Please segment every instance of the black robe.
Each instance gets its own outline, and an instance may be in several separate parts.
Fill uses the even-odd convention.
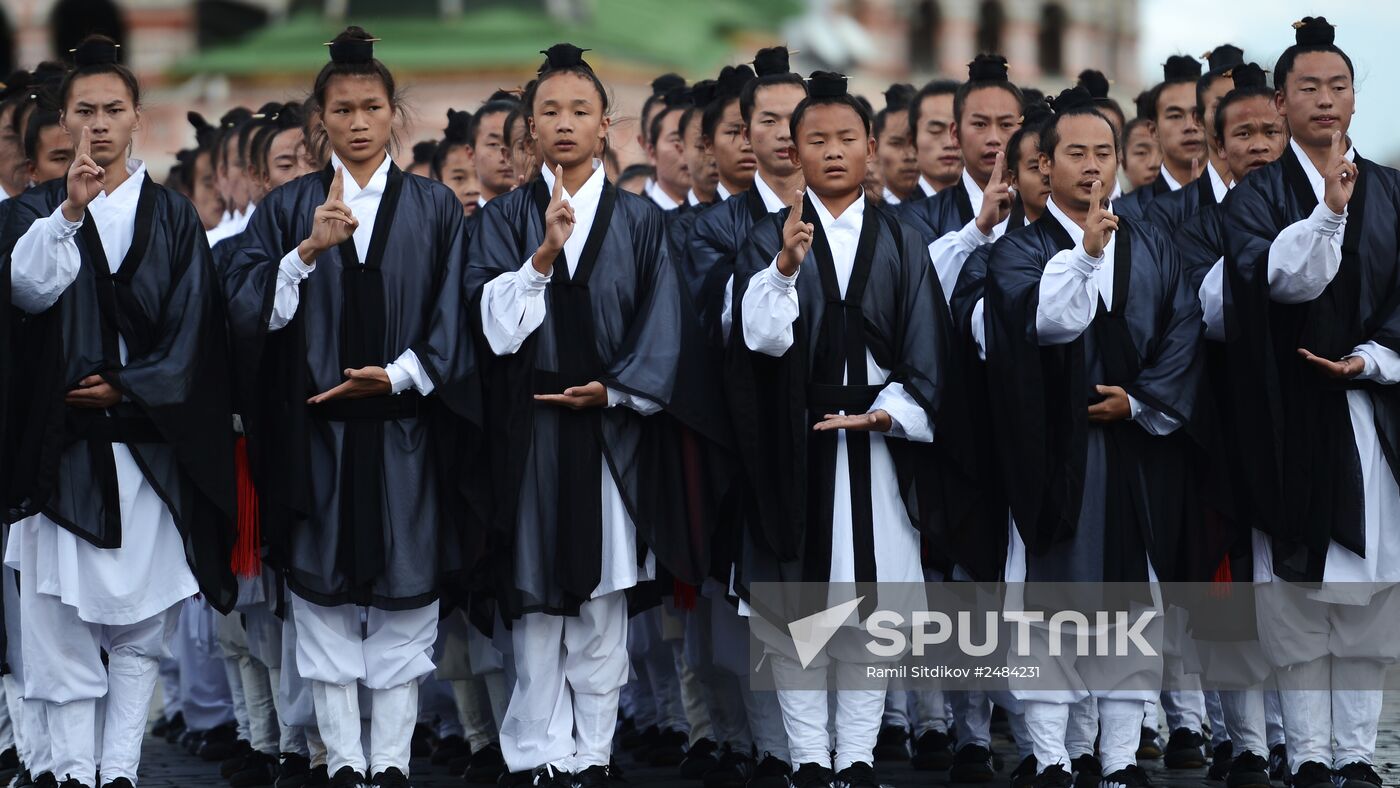
[[[24,321],[25,352],[17,370],[11,486],[7,517],[11,523],[38,512],[98,548],[117,548],[123,540],[112,442],[125,443],[171,514],[181,535],[187,559],[203,594],[216,609],[227,612],[236,602],[237,586],[229,562],[234,540],[234,483],[227,339],[223,309],[205,235],[190,201],[146,178],[141,185],[131,246],[116,273],[111,273],[94,220],[87,218],[76,238],[81,257],[80,273],[50,308]],[[8,284],[13,246],[38,218],[50,216],[66,198],[66,183],[60,178],[13,199],[0,247],[0,278]],[[65,406],[64,395],[81,379],[98,372],[125,397],[105,414]],[[120,362],[118,337],[127,344],[127,363]]]
[[[1112,311],[1101,300],[1092,324],[1073,342],[1040,346],[1035,322],[1044,267],[1056,253],[1074,247],[1069,234],[1049,211],[1033,225],[1008,232],[992,249],[985,286],[984,316],[988,349],[989,400],[996,418],[995,438],[1010,508],[1027,550],[1027,580],[1145,581],[1148,555],[1161,581],[1177,580],[1182,544],[1197,533],[1198,509],[1186,472],[1190,442],[1181,429],[1160,438],[1127,420],[1104,426],[1090,425],[1086,408],[1097,399],[1095,384],[1120,386],[1141,403],[1187,424],[1191,420],[1200,373],[1201,314],[1196,295],[1186,289],[1174,248],[1147,224],[1120,219],[1115,248]]]
[[[1113,212],[1120,217],[1126,217],[1140,222],[1147,221],[1147,207],[1159,197],[1173,192],[1165,178],[1159,174],[1158,178],[1148,184],[1120,197],[1113,201]]]
[[[721,319],[726,284],[735,271],[735,260],[754,224],[770,214],[756,186],[699,211],[692,223],[686,241],[686,255],[677,260],[687,289],[691,296],[706,334],[716,343],[720,343]]]
[[[957,231],[975,218],[976,209],[971,203],[963,178],[959,177],[955,184],[930,196],[904,202],[894,208],[896,215],[907,225],[916,231],[926,247],[947,233]]]
[[[1207,163],[1207,170],[1191,183],[1185,185],[1180,189],[1163,194],[1144,205],[1145,217],[1167,238],[1173,238],[1178,227],[1188,218],[1206,206],[1216,205],[1212,177]]]
[[[622,191],[606,181],[581,258],[571,276],[561,253],[546,292],[548,303],[544,321],[513,355],[483,357],[491,480],[495,495],[492,519],[497,560],[493,562],[503,617],[509,621],[528,612],[574,615],[601,581],[601,463],[605,461],[638,535],[637,561],[650,549],[663,569],[682,582],[698,585],[708,569],[707,518],[694,510],[704,499],[691,472],[681,427],[706,440],[724,442],[727,430],[714,381],[702,373],[703,341],[668,250],[663,213],[650,200]],[[472,302],[471,323],[483,348],[481,302],[484,286],[502,273],[517,271],[543,240],[543,215],[550,196],[543,178],[488,203],[470,251],[466,287]],[[664,412],[645,417],[625,406],[574,412],[533,401],[533,394],[554,393],[595,380],[610,388],[660,404]]]
[[[366,259],[361,265],[352,238],[319,256],[313,273],[300,284],[300,299],[294,318],[280,330],[268,331],[280,259],[311,234],[315,209],[325,202],[332,171],[308,174],[269,193],[253,216],[225,275],[242,404],[270,561],[283,570],[292,591],[320,605],[359,604],[388,609],[418,608],[437,599],[443,582],[469,564],[466,545],[485,509],[479,498],[467,494],[479,484],[471,451],[480,413],[478,382],[461,293],[464,255],[462,206],[446,186],[390,167]],[[410,348],[435,386],[426,398],[410,387],[399,394],[307,406],[306,398],[342,383],[344,369],[386,365]]]
[[[1374,424],[1392,474],[1400,475],[1400,388],[1358,380],[1338,382],[1321,377],[1295,351],[1303,347],[1324,358],[1342,358],[1368,340],[1400,352],[1400,251],[1396,229],[1400,208],[1400,173],[1357,156],[1358,178],[1348,209],[1338,273],[1318,298],[1298,305],[1272,301],[1268,289],[1268,255],[1271,244],[1285,228],[1311,214],[1318,201],[1291,144],[1278,160],[1247,175],[1232,192],[1224,218],[1227,289],[1226,316],[1229,361],[1239,440],[1248,454],[1249,490],[1263,529],[1272,536],[1274,574],[1288,581],[1321,581],[1330,541],[1364,556],[1364,505],[1361,472],[1346,398],[1348,390],[1364,391],[1374,410]]]
[[[816,208],[806,198],[803,218],[817,229],[797,283],[799,314],[793,324],[794,344],[779,358],[749,350],[744,337],[741,304],[752,277],[767,268],[781,249],[781,234],[788,208],[755,225],[738,259],[733,297],[733,324],[726,357],[726,386],[744,468],[757,500],[758,521],[745,540],[746,554],[735,581],[742,596],[755,581],[828,581],[831,562],[832,513],[837,434],[811,430],[824,414],[843,410],[852,415],[866,412],[883,386],[898,381],[935,424],[946,379],[949,327],[944,298],[921,239],[886,210],[867,201],[853,269],[843,298]],[[930,445],[886,436],[885,443],[893,458],[909,521],[924,535],[926,544],[940,544],[942,505]],[[874,523],[870,521],[870,433],[855,431],[846,433],[851,472],[856,582],[875,582]],[[866,350],[889,375],[885,385],[866,385]]]

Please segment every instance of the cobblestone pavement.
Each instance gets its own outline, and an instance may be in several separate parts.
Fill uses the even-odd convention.
[[[148,737],[142,761],[140,788],[206,787],[219,788],[228,784],[219,778],[217,765],[206,763],[160,740]],[[1376,767],[1383,779],[1392,786],[1400,782],[1400,693],[1390,692],[1387,696],[1377,748]],[[682,780],[675,769],[642,768],[630,763],[625,753],[621,758],[625,782],[621,788],[700,788],[700,782]],[[881,782],[899,788],[948,784],[945,774],[915,771],[906,764],[881,764],[877,768]],[[1167,772],[1158,761],[1144,763],[1155,785],[1170,788],[1192,788],[1221,784],[1206,783],[1204,770]],[[440,788],[464,786],[460,778],[446,773],[444,769],[431,767],[426,760],[416,761],[411,766],[414,788]],[[1007,761],[992,788],[1006,788],[1010,771],[1016,764],[1014,748],[1008,739],[997,735],[992,746]]]

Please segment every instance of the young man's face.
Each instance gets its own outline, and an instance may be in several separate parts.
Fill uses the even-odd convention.
[[[1050,188],[1047,178],[1040,172],[1038,137],[1034,134],[1028,133],[1023,135],[1019,143],[1019,161],[1015,170],[1011,175],[1011,181],[1028,212],[1038,214],[1044,212],[1047,199],[1050,195]]]
[[[746,132],[761,171],[777,177],[786,177],[794,172],[795,168],[788,152],[792,144],[790,129],[791,116],[797,105],[806,95],[802,85],[780,83],[759,88],[754,95],[754,103]]]
[[[1275,102],[1267,96],[1256,96],[1235,101],[1225,108],[1224,125],[1224,137],[1218,144],[1222,151],[1233,179],[1237,181],[1250,172],[1272,162],[1281,155],[1287,140],[1283,118],[1279,113]]]
[[[1285,116],[1290,132],[1300,145],[1314,149],[1331,145],[1331,137],[1337,130],[1346,136],[1355,108],[1355,96],[1352,76],[1343,58],[1334,52],[1305,52],[1296,58],[1292,69],[1287,76],[1283,90],[1279,92],[1276,98],[1280,112]]]
[[[1123,166],[1131,188],[1135,189],[1151,183],[1159,177],[1162,160],[1161,152],[1157,140],[1148,124],[1142,123],[1135,126],[1129,134],[1123,157]]]
[[[1203,132],[1208,137],[1212,136],[1208,131],[1214,128],[1215,115],[1220,99],[1233,88],[1233,81],[1230,77],[1218,76],[1211,80],[1207,88],[1201,95],[1204,106],[1204,115],[1199,118]]]
[[[916,189],[919,175],[918,158],[911,139],[907,109],[887,113],[882,131],[877,143],[877,158],[881,180],[887,188],[902,200],[910,198]]]
[[[661,119],[660,128],[652,153],[654,166],[657,172],[656,178],[666,191],[673,194],[684,194],[690,187],[691,179],[680,132],[680,122],[683,112],[675,109],[669,109]]]
[[[516,182],[511,153],[504,145],[504,123],[510,113],[504,111],[496,111],[481,117],[475,136],[474,160],[486,199],[509,191]]]
[[[751,184],[757,169],[757,158],[745,132],[738,99],[733,99],[726,105],[716,126],[709,148],[716,161],[718,172],[722,179],[731,183],[739,184],[745,188]]]
[[[820,197],[842,197],[862,188],[866,176],[868,159],[873,151],[873,144],[861,118],[853,108],[843,104],[819,104],[807,108],[797,129],[794,153],[808,187]]]
[[[952,131],[953,123],[953,95],[948,93],[922,98],[920,105],[918,128],[913,130],[917,149],[918,167],[922,175],[937,187],[942,188],[956,182],[963,168],[962,152]]]
[[[1106,198],[1111,192],[1111,179],[1116,170],[1117,154],[1111,127],[1103,118],[1092,115],[1072,115],[1058,121],[1059,140],[1050,159],[1044,152],[1040,156],[1040,169],[1042,174],[1049,177],[1051,194],[1057,205],[1070,212],[1088,211],[1093,182],[1098,181],[1102,184],[1101,195]]]
[[[1200,121],[1195,112],[1195,82],[1181,82],[1165,86],[1158,97],[1157,109],[1156,133],[1165,160],[1175,170],[1189,170],[1194,160],[1203,166],[1205,162],[1205,140]]]
[[[684,131],[683,144],[687,168],[691,178],[692,187],[702,199],[712,199],[718,182],[718,168],[715,158],[704,143],[702,133],[703,113],[697,110],[690,113],[690,119]]]
[[[1020,103],[1010,91],[995,87],[985,87],[973,91],[967,95],[962,108],[962,115],[954,125],[954,132],[960,146],[965,166],[977,183],[984,184],[989,180],[998,154],[1005,152],[1005,146],[1020,125],[1021,111]]]

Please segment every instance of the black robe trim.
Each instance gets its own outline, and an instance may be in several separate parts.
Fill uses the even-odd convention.
[[[744,194],[744,201],[753,222],[758,222],[768,215],[768,211],[765,203],[756,185],[749,188]]]

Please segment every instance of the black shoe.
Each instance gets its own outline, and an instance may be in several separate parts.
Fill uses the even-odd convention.
[[[1202,748],[1206,741],[1202,733],[1184,728],[1179,728],[1171,732],[1164,754],[1164,766],[1169,769],[1188,769],[1203,768],[1206,764],[1205,756]]]
[[[436,737],[428,725],[419,722],[414,728],[411,739],[410,752],[412,758],[429,757],[432,752]]]
[[[163,714],[153,722],[149,732],[154,737],[163,739],[166,735],[169,729],[170,721]]]
[[[1075,788],[1096,788],[1102,777],[1102,765],[1094,754],[1090,753],[1071,759],[1071,772],[1073,776]]]
[[[162,736],[168,744],[174,745],[178,742],[187,729],[183,716],[181,712],[176,712],[168,721],[166,730]]]
[[[911,763],[915,769],[923,770],[942,771],[950,769],[953,765],[954,757],[951,747],[951,741],[947,733],[932,729],[920,735],[914,742]]]
[[[202,731],[187,730],[181,736],[177,745],[191,756],[196,756],[206,733]]]
[[[992,781],[995,776],[992,754],[987,748],[980,745],[970,744],[959,749],[954,757],[954,762],[949,771],[949,782],[954,783],[984,783]]]
[[[1010,774],[1010,788],[1031,788],[1037,776],[1037,760],[1034,755],[1027,755]]]
[[[790,788],[793,784],[793,771],[789,763],[775,757],[770,752],[765,752],[763,759],[758,762],[754,768],[752,775],[749,779],[746,788]]]
[[[720,754],[716,766],[702,777],[704,788],[745,788],[755,771],[756,762],[753,756],[745,752],[740,752],[726,748]]]
[[[791,781],[793,788],[834,788],[834,773],[830,768],[816,763],[806,763],[801,765],[792,776]]]
[[[447,766],[452,759],[469,754],[471,748],[461,736],[449,735],[438,740],[430,757],[430,763],[434,766]]]
[[[34,778],[33,785],[37,788],[56,788],[58,783],[54,775],[50,772],[45,772]]]
[[[551,766],[547,765],[535,769],[532,773],[531,784],[535,788],[573,788],[573,777],[567,772],[558,770]]]
[[[707,738],[701,738],[687,749],[684,759],[680,763],[681,777],[688,779],[702,779],[704,775],[718,766],[719,761],[717,744],[714,740]]]
[[[1143,726],[1140,737],[1140,744],[1136,754],[1137,761],[1148,760],[1154,760],[1162,757],[1163,753],[1160,745],[1157,729]]]
[[[574,774],[574,780],[573,785],[577,788],[608,788],[611,784],[611,774],[608,766],[595,765],[586,768]]]
[[[1291,782],[1291,775],[1288,769],[1287,749],[1285,744],[1279,744],[1270,749],[1268,760],[1269,777],[1271,781],[1284,782]]]
[[[651,746],[640,750],[637,757],[646,764],[656,767],[671,767],[678,766],[685,758],[685,747],[688,741],[688,734],[678,730],[666,730],[659,733]]]
[[[1383,784],[1382,780],[1370,764],[1358,761],[1347,764],[1337,771],[1335,782],[1339,788],[1380,788]]]
[[[236,755],[240,750],[240,745],[251,747],[245,742],[239,741],[236,727],[232,722],[203,732],[200,743],[194,751],[195,755],[208,762],[220,763]]]
[[[371,785],[381,788],[410,788],[410,783],[407,776],[396,767],[391,767],[374,775]]]
[[[102,788],[134,788],[133,783],[128,778],[122,777],[105,784]]]
[[[1054,764],[1037,774],[1031,784],[1034,788],[1070,788],[1074,783],[1074,778],[1063,764]]]
[[[495,784],[506,772],[506,768],[499,742],[493,742],[479,750],[472,753],[467,765],[462,773],[462,778],[466,783],[477,784]]]
[[[275,788],[306,788],[312,772],[309,760],[306,756],[293,753],[282,754],[281,760],[277,767],[276,778],[274,782]]]
[[[498,779],[496,784],[497,788],[525,788],[531,785],[534,776],[532,772],[528,771],[523,771],[519,772],[503,772]]]
[[[856,762],[836,774],[833,785],[839,788],[879,788],[879,783],[872,765],[862,762]]]
[[[910,758],[909,745],[909,730],[898,726],[881,726],[873,752],[875,762],[886,762],[903,761]]]
[[[624,750],[646,749],[654,745],[660,732],[657,726],[653,725],[643,729],[636,729],[622,736],[620,743]]]
[[[1224,780],[1229,772],[1234,757],[1232,742],[1228,740],[1214,747],[1211,758],[1211,764],[1207,774],[1207,780],[1218,781]]]
[[[1100,788],[1150,788],[1151,783],[1146,773],[1140,766],[1132,765],[1116,771],[1101,778]]]
[[[70,777],[62,782],[58,783],[58,788],[90,788],[86,784],[82,783],[77,780]]]
[[[249,741],[238,739],[232,744],[232,753],[220,762],[220,775],[225,779],[229,779],[235,774],[247,768],[250,757],[254,752]]]
[[[0,753],[0,785],[6,785],[18,774],[21,765],[18,756],[16,747],[11,747]]]
[[[1270,788],[1270,779],[1267,761],[1261,756],[1251,752],[1245,751],[1234,757],[1230,764],[1225,778],[1227,788]]]
[[[362,788],[365,784],[365,777],[360,773],[355,771],[352,767],[347,765],[340,768],[330,780],[329,783],[330,788]]]
[[[22,769],[17,775],[10,788],[31,788],[34,784],[31,773],[28,769]]]
[[[272,788],[277,781],[279,764],[276,756],[254,751],[245,758],[245,768],[231,776],[229,780],[231,788]]]
[[[1291,778],[1291,784],[1296,788],[1326,788],[1334,785],[1332,770],[1321,763],[1314,761],[1307,761],[1301,765],[1297,773],[1293,774]]]
[[[322,764],[311,769],[309,775],[305,784],[305,788],[327,788],[330,782],[327,764]]]

